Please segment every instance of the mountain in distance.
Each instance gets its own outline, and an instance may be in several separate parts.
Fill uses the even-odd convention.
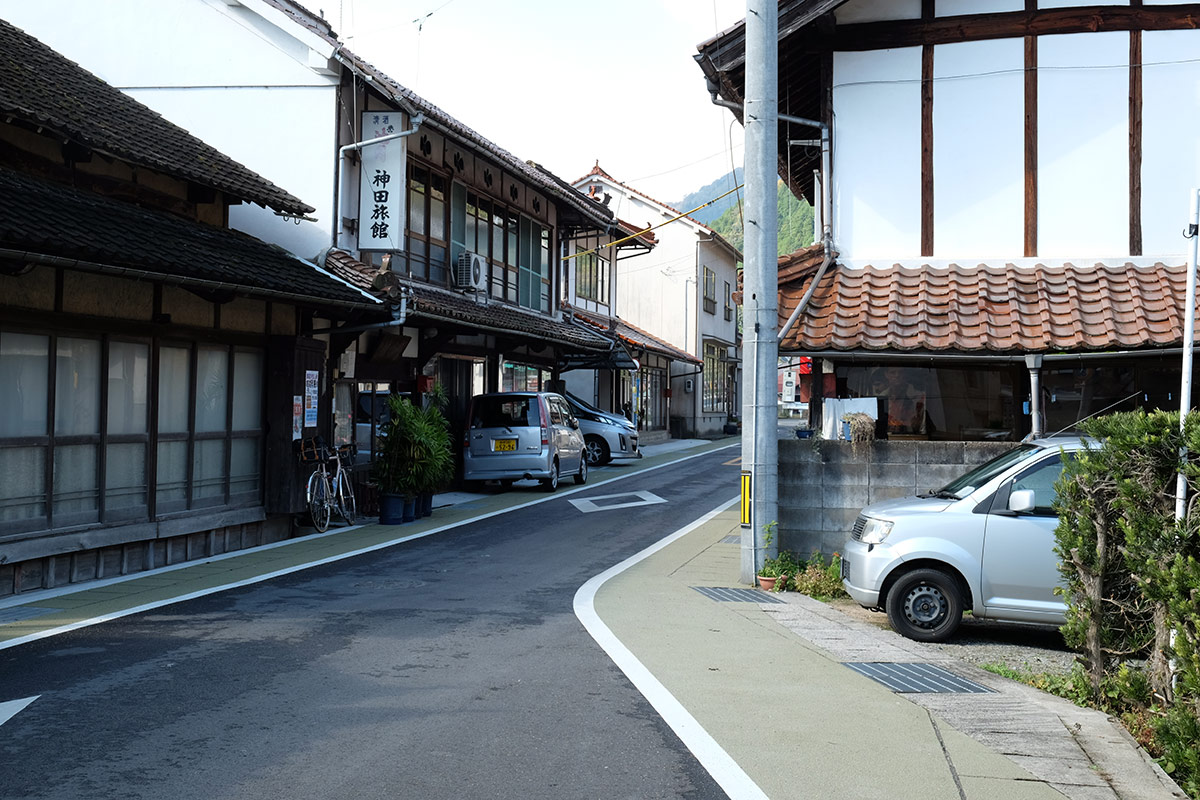
[[[670,205],[682,212],[687,212],[733,189],[743,181],[743,171],[740,167],[705,186],[689,194],[684,198]],[[732,192],[714,203],[690,214],[692,218],[708,226],[737,202],[738,192]]]
[[[787,255],[811,244],[814,240],[814,210],[806,200],[798,200],[791,192],[783,181],[777,181],[778,228],[778,240],[777,255]],[[735,203],[729,207],[717,218],[706,224],[740,251],[744,251],[744,237],[742,217],[739,205]]]

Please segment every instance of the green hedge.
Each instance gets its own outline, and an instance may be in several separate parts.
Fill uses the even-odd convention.
[[[1165,768],[1192,797],[1200,797],[1200,639],[1200,459],[1200,414],[1190,414],[1181,433],[1179,413],[1134,411],[1087,420],[1082,427],[1096,441],[1076,459],[1069,460],[1058,486],[1057,550],[1064,581],[1069,620],[1062,630],[1069,645],[1080,650],[1093,703],[1109,710],[1134,713],[1148,721],[1154,737],[1150,745]],[[1188,481],[1186,513],[1181,523],[1175,520],[1176,480],[1181,470]],[[1185,443],[1191,458],[1180,457]]]

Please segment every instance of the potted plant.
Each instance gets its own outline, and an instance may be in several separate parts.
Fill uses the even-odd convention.
[[[445,402],[444,389],[435,386],[432,402],[424,408],[418,408],[408,398],[395,394],[388,396],[389,418],[380,431],[380,451],[374,464],[373,475],[380,492],[380,520],[384,525],[412,521],[416,516],[416,499],[426,492],[432,499],[432,493],[445,487],[452,478],[454,465],[451,449],[448,425],[439,407]]]

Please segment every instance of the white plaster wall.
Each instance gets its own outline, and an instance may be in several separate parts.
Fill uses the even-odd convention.
[[[694,225],[683,219],[654,230],[659,243],[647,254],[618,262],[617,299],[615,313],[632,324],[688,352],[695,353],[696,311],[696,237]],[[649,222],[656,225],[663,220],[658,207],[628,193],[617,187],[609,187],[619,217],[639,225]]]
[[[1142,208],[1143,254],[1150,256],[1180,256],[1186,252],[1187,242],[1180,234],[1189,221],[1189,190],[1200,187],[1200,65],[1194,61],[1200,50],[1200,31],[1144,32],[1142,39],[1143,120],[1142,135]]]
[[[834,54],[834,161],[833,166],[834,240],[843,258],[902,258],[920,255],[920,216],[921,48],[905,48],[892,50]]]
[[[1024,11],[1024,0],[937,0],[935,12],[937,17],[942,17],[1020,11]]]
[[[259,238],[279,244],[304,258],[312,259],[331,244],[336,156],[334,133],[335,95],[333,87],[247,87],[216,89],[167,89],[129,92],[132,96],[238,161],[317,209],[310,215],[319,221],[296,223],[277,216],[273,211],[251,203],[230,207],[230,226]]]
[[[1046,257],[1094,258],[1129,254],[1128,131],[1128,70],[1129,36],[1125,32],[1044,36],[1038,38],[1038,256]]]
[[[919,19],[921,15],[921,0],[852,0],[835,9],[835,17],[837,24],[846,24],[887,20],[910,19]]]
[[[939,258],[966,258],[1009,257],[1022,253],[1024,242],[1024,41],[1009,39],[936,46],[934,56],[933,140],[934,144],[934,255]]]
[[[315,72],[307,66],[308,47],[286,32],[293,27],[299,36],[308,36],[297,24],[285,29],[273,28],[241,7],[196,0],[111,0],[101,3],[78,0],[0,0],[0,15],[77,63],[315,208],[318,222],[295,224],[277,217],[274,212],[252,204],[231,207],[230,225],[310,258],[329,245],[333,219],[335,78]],[[128,42],[129,30],[145,31],[136,42]]]
[[[308,50],[297,39],[239,6],[195,0],[105,0],[99,3],[88,0],[0,0],[0,17],[21,28],[118,88],[180,86],[309,85],[314,75],[306,67]],[[291,23],[298,35],[305,29]],[[137,40],[131,40],[131,31],[137,31]]]

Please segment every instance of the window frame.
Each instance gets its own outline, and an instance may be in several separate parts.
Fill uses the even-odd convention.
[[[266,349],[257,347],[99,332],[3,328],[0,335],[34,336],[45,340],[47,352],[35,356],[45,362],[46,425],[43,432],[0,437],[0,452],[32,448],[39,452],[32,460],[40,460],[40,480],[32,482],[31,502],[16,505],[41,511],[3,520],[4,532],[55,531],[77,527],[96,527],[153,521],[218,507],[241,507],[261,504],[264,490],[264,450],[266,423]],[[97,431],[87,433],[58,433],[55,426],[56,405],[60,380],[59,345],[62,340],[96,341],[100,347],[96,375]],[[210,431],[196,431],[196,395],[198,354],[203,347],[225,353],[224,428]],[[55,486],[55,468],[63,466],[60,449],[79,446],[93,447],[94,472],[81,492],[95,493],[95,509],[65,510],[55,507],[62,499]],[[185,351],[188,386],[182,397],[186,431],[160,431],[161,404],[162,352],[170,348]],[[239,353],[257,355],[257,428],[234,429],[235,401],[239,378]],[[160,499],[159,446],[173,442],[184,442],[184,497],[182,502]],[[199,497],[194,473],[197,442],[223,441],[219,495]],[[133,486],[109,486],[114,474],[111,447],[141,446],[141,482]],[[122,390],[144,398],[144,416],[137,431],[121,431],[109,415]],[[231,462],[236,442],[255,441],[253,490],[237,492],[232,474]],[[137,355],[134,359],[134,383],[124,376],[114,381],[114,350],[123,344],[143,348],[145,374],[138,377]],[[114,489],[140,492],[140,501],[129,505],[112,505],[109,498]]]
[[[703,267],[704,291],[703,305],[705,313],[716,315],[716,273],[708,267]]]

